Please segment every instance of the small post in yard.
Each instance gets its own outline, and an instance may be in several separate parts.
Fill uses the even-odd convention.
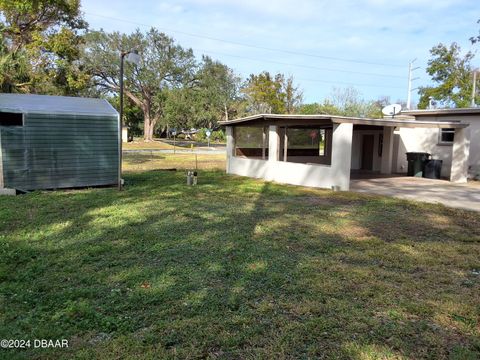
[[[193,185],[197,185],[197,177],[198,173],[197,168],[198,170],[197,159],[197,154],[195,154],[195,169],[194,171],[190,170],[187,170],[187,185],[189,186]]]
[[[195,154],[195,170],[193,174],[193,185],[197,185],[198,168],[197,165],[197,154]]]

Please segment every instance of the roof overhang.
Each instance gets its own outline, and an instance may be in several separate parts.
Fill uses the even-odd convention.
[[[283,125],[287,123],[293,125],[311,124],[326,123],[330,123],[333,116],[327,115],[296,115],[274,114],[258,114],[250,116],[226,121],[219,122],[220,125],[225,126],[234,125],[273,124],[277,125],[279,124]]]
[[[474,115],[480,116],[480,107],[472,108],[461,108],[439,109],[432,109],[410,110],[403,110],[401,114],[409,115],[417,117],[426,116],[450,116],[455,115],[472,116],[476,116]]]
[[[416,128],[464,128],[470,125],[466,123],[446,121],[431,121],[409,120],[399,120],[395,119],[363,119],[359,120],[355,119],[332,119],[332,123],[351,123],[355,125],[363,125],[380,126],[393,127]]]
[[[465,128],[469,124],[458,121],[421,121],[410,118],[406,119],[392,118],[394,119],[382,119],[347,117],[331,115],[295,115],[273,114],[259,114],[242,118],[220,122],[219,124],[223,126],[274,125],[288,125],[292,126],[299,125],[318,125],[336,123],[351,123],[357,125],[398,127],[415,128]]]

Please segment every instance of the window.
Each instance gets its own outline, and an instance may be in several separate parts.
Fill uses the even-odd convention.
[[[453,128],[441,128],[439,134],[439,144],[453,144],[454,140],[455,129]]]
[[[0,126],[9,126],[7,127],[14,126],[23,126],[23,114],[19,113],[0,112]]]
[[[300,128],[287,128],[288,138],[288,147],[289,155],[298,155],[321,156],[326,156],[326,129]]]

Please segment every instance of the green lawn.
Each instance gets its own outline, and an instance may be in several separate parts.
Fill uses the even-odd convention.
[[[126,142],[122,144],[122,148],[125,150],[149,150],[168,149],[170,150],[174,148],[173,145],[171,145],[163,141],[159,140],[158,139],[150,142],[146,142],[141,139],[135,139],[135,141],[131,142]]]
[[[135,172],[129,169],[123,193],[112,188],[32,193],[19,197],[0,197],[0,339],[69,339],[70,348],[53,350],[0,350],[0,358],[210,358],[232,359],[275,358],[431,359],[478,359],[480,355],[480,214],[388,198],[286,186],[226,175],[220,170],[200,171],[198,187],[186,187],[184,171]]]
[[[225,170],[226,154],[215,154],[211,155],[190,153],[170,154],[164,154],[153,152],[143,152],[141,153],[124,153],[123,158],[124,162],[123,169],[126,172],[134,172],[154,170],[165,169],[190,170],[197,168],[207,170]]]

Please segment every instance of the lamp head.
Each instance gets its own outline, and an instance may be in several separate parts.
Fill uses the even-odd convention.
[[[132,50],[127,54],[125,58],[126,60],[127,61],[134,64],[138,66],[140,64],[141,58],[137,50]]]

